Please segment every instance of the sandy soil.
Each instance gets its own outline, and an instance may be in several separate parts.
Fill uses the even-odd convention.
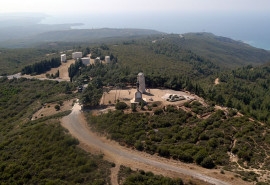
[[[190,92],[177,91],[166,89],[148,89],[146,94],[142,94],[142,98],[148,103],[159,102],[163,104],[161,105],[167,105],[171,104],[172,105],[180,105],[187,101],[193,100],[197,100],[204,104],[205,104],[204,100],[201,98],[193,94],[188,93]],[[129,101],[135,98],[135,92],[138,91],[134,88],[128,88],[126,89],[113,89],[108,92],[104,92],[100,102],[101,105],[107,105],[114,104],[117,100],[122,101],[128,104],[128,105],[132,104]],[[176,94],[176,95],[185,97],[186,100],[184,100],[173,102],[166,101],[166,98],[168,98],[170,94]]]
[[[110,176],[111,180],[111,184],[114,185],[118,185],[119,184],[118,181],[118,173],[120,169],[120,165],[117,164],[114,168],[111,168],[111,175]]]
[[[59,104],[57,103],[49,103],[43,106],[42,107],[42,108],[38,110],[38,111],[33,114],[32,119],[33,120],[34,120],[38,119],[42,117],[54,115],[54,114],[65,111],[70,110],[72,109],[74,102],[73,104],[73,100],[67,100],[69,101],[64,101],[62,106],[60,106],[60,110],[56,111],[55,106],[55,105]]]
[[[216,78],[214,82],[215,85],[218,85],[220,83],[219,78]]]

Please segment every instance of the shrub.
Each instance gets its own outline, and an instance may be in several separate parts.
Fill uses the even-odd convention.
[[[155,115],[159,115],[163,113],[163,110],[161,109],[156,109],[154,112]]]
[[[55,105],[55,107],[54,107],[56,111],[59,111],[60,110],[60,106],[59,105]]]
[[[208,141],[208,145],[213,148],[216,148],[218,146],[218,142],[216,138],[212,138]]]
[[[215,167],[215,165],[213,161],[210,157],[206,157],[206,159],[205,157],[201,163],[201,166],[205,168],[209,168],[210,169]]]
[[[188,103],[190,102],[186,102],[185,101],[184,106],[190,108],[192,106]]]
[[[123,110],[127,108],[127,104],[124,102],[117,102],[115,106],[116,109],[119,110]]]
[[[205,149],[201,149],[194,157],[195,160],[197,164],[201,164],[202,162],[207,156],[208,155]]]
[[[158,104],[156,102],[151,105],[154,107],[158,107]]]
[[[162,146],[158,148],[158,152],[160,156],[167,157],[171,156],[170,155],[170,152],[167,147],[164,147]]]
[[[134,145],[137,150],[142,151],[144,148],[142,143],[140,142],[142,141],[136,141],[135,145]]]
[[[136,112],[136,104],[131,104],[131,108],[133,112]]]
[[[193,159],[191,155],[186,152],[184,152],[180,154],[179,153],[178,157],[180,161],[189,163],[193,162]]]

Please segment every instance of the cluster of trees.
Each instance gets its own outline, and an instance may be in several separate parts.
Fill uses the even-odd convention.
[[[58,69],[57,72],[54,74],[52,74],[46,73],[46,77],[49,78],[53,78],[54,79],[59,77],[60,75],[60,73]]]
[[[202,75],[206,77],[213,74],[218,71],[220,70],[219,66],[210,61],[210,60],[196,54],[190,50],[187,49],[182,46],[183,45],[182,40],[181,38],[174,36],[172,36],[162,40],[156,41],[156,43],[149,46],[155,53],[161,55],[159,54],[164,55],[170,58],[172,58],[176,61],[180,62],[181,61],[187,63],[192,66],[192,70],[199,74],[196,75]]]
[[[31,65],[25,66],[21,71],[22,74],[29,74],[34,75],[43,73],[50,70],[51,68],[55,68],[60,66],[61,64],[60,58],[53,58],[49,60],[44,60],[33,64]]]
[[[92,65],[82,68],[81,73],[83,74],[80,76],[76,76],[76,81],[82,81],[82,83],[86,76],[90,77],[98,82],[98,86],[102,87],[107,85],[119,87],[125,87],[126,85],[130,85],[135,86],[137,78],[137,72],[133,72],[129,67],[116,63],[112,63],[107,65],[101,64]],[[187,90],[201,96],[204,96],[204,91],[200,84],[191,80],[188,77],[179,75],[170,75],[163,73],[146,73],[145,78],[146,88],[168,88],[176,90]]]
[[[95,58],[103,56],[104,58],[104,55],[102,55],[102,49],[98,47],[94,47],[92,48],[91,49],[91,59],[95,59]]]
[[[88,84],[88,85],[86,89],[84,89],[80,97],[80,101],[83,105],[84,108],[89,107],[91,107],[96,106],[100,104],[100,100],[102,96],[103,90],[102,91],[102,86],[98,86],[97,82],[96,84],[95,81],[95,80]]]
[[[213,101],[218,104],[226,106],[235,108],[239,110],[244,114],[254,118],[255,119],[264,122],[270,123],[270,75],[270,65],[265,66],[257,67],[248,66],[237,69],[230,72],[222,73],[220,76],[220,84],[213,87],[207,90],[206,96],[209,100]]]
[[[103,160],[101,156],[96,156],[87,154],[76,146],[79,142],[65,133],[59,122],[48,120],[37,123],[27,123],[21,128],[16,128],[16,134],[11,134],[13,131],[1,131],[1,136],[4,137],[0,144],[0,148],[1,152],[0,157],[0,174],[1,172],[0,181],[4,184],[105,184],[110,183],[108,170],[111,168],[111,164]]]
[[[130,168],[122,166],[120,166],[119,176],[119,181],[121,185],[150,185],[148,184],[157,185],[161,184],[164,185],[184,185],[183,181],[179,178],[175,179],[168,178],[161,175],[155,175],[151,172],[146,172],[142,170],[136,172],[131,170]],[[195,185],[197,183],[192,182],[189,184],[193,184]]]
[[[74,76],[79,74],[82,72],[80,71],[82,66],[83,66],[82,60],[80,59],[78,60],[73,64],[72,63],[68,69],[68,73],[70,78],[71,83],[72,81]]]

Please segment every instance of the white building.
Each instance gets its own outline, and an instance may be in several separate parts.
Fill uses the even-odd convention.
[[[61,62],[66,62],[66,54],[61,54]]]
[[[88,57],[83,57],[85,58],[81,58],[83,64],[85,65],[89,65],[90,63],[90,58]]]
[[[76,60],[76,59],[81,58],[82,58],[82,52],[73,52],[72,54],[72,58]]]
[[[107,63],[107,64],[111,62],[110,57],[111,56],[105,56],[105,63]]]
[[[145,87],[145,78],[143,73],[141,72],[140,72],[137,77],[137,80],[139,84],[139,90],[141,93],[145,93],[146,92]]]

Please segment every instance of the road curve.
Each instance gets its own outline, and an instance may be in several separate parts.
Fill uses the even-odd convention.
[[[148,158],[138,154],[135,152],[131,152],[122,148],[113,146],[106,142],[106,143],[94,136],[92,132],[91,133],[85,122],[81,117],[80,104],[76,103],[73,108],[72,113],[67,116],[63,117],[61,121],[62,122],[62,126],[69,130],[70,133],[82,143],[86,144],[88,146],[96,149],[102,152],[106,155],[112,156],[110,157],[117,156],[123,164],[123,165],[131,163],[131,162],[139,164],[146,165],[149,167],[158,168],[166,171],[170,171],[176,173],[187,175],[192,177],[212,184],[221,185],[229,185],[229,183],[220,180],[188,169],[182,168],[178,166],[161,161]],[[111,160],[116,160],[115,158]]]

